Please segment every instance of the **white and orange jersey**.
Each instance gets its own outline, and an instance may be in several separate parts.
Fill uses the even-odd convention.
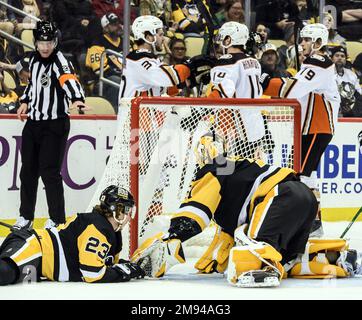
[[[307,58],[302,65],[300,70],[293,78],[272,78],[263,94],[285,98],[296,98],[301,105],[302,110],[302,134],[326,133],[330,134],[334,134],[335,126],[338,116],[338,112],[340,104],[340,97],[336,81],[335,67],[332,61],[325,55],[316,54]]]
[[[174,87],[183,82],[190,74],[189,68],[184,65],[167,65],[163,63],[149,50],[139,50],[131,52],[127,56],[126,68],[125,66],[120,84],[119,99],[126,98],[131,98],[139,96],[160,96],[162,92],[162,88]]]
[[[221,56],[218,61],[218,65],[211,70],[211,77],[212,91],[211,95],[215,97],[217,95],[223,98],[259,98],[263,93],[262,87],[259,83],[261,72],[261,66],[257,60],[243,53],[238,53],[234,54],[228,54]]]
[[[217,66],[212,69],[210,74],[211,82],[211,91],[208,97],[213,98],[259,98],[263,95],[263,90],[259,82],[261,71],[261,66],[257,60],[241,52],[242,53],[228,54],[224,55],[219,58]],[[253,142],[262,138],[265,134],[265,130],[263,118],[261,112],[257,110],[243,110],[241,107],[239,114],[242,119],[231,119],[231,113],[222,116],[230,118],[227,122],[234,123],[234,129],[245,131],[245,137],[248,142]]]

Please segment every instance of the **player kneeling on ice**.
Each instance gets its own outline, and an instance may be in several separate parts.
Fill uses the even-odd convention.
[[[348,249],[347,241],[340,239],[333,240],[308,239],[311,227],[317,211],[317,202],[311,190],[300,181],[293,170],[268,165],[259,160],[242,159],[233,160],[226,157],[224,138],[209,132],[201,138],[197,148],[197,156],[200,167],[191,185],[191,190],[172,219],[167,233],[160,233],[144,241],[130,260],[139,264],[149,277],[162,277],[174,264],[186,262],[181,243],[201,232],[213,219],[219,225],[210,246],[194,266],[202,273],[223,272],[227,269],[227,278],[229,283],[241,287],[260,287],[279,286],[281,279],[289,275],[299,277],[344,277],[353,275],[357,268],[357,252]]]
[[[113,185],[108,187],[101,193],[99,205],[95,206],[92,212],[73,215],[65,224],[47,229],[21,230],[14,230],[4,241],[0,249],[0,285],[12,284],[24,281],[36,281],[43,277],[51,280],[64,282],[68,281],[101,282],[105,283],[129,281],[133,278],[143,278],[145,274],[138,265],[118,258],[122,245],[122,238],[121,231],[131,218],[135,208],[133,196],[126,190]]]

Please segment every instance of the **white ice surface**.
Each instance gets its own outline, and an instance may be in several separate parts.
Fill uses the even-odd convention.
[[[222,275],[218,274],[204,275],[196,275],[193,266],[192,261],[172,268],[164,278],[159,280],[135,280],[127,283],[107,284],[61,283],[47,281],[33,284],[19,284],[0,288],[0,300],[13,299],[81,299],[90,300],[94,299],[147,300],[244,300],[280,299],[345,300],[362,299],[362,276],[347,279],[315,280],[288,279],[283,280],[279,288],[254,288],[243,289],[230,286]],[[356,223],[347,235],[351,240],[351,248],[362,250],[362,223]],[[338,237],[349,223],[345,223],[324,223],[325,235],[329,237]]]

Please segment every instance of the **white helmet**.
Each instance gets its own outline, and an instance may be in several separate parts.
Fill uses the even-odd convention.
[[[241,24],[237,22],[225,22],[219,30],[219,41],[221,42],[221,46],[226,49],[232,46],[239,45],[245,45],[247,42],[249,38],[249,31],[247,26],[243,24]],[[223,42],[227,36],[231,38],[231,41],[229,45],[225,46]]]
[[[326,26],[320,23],[315,23],[317,24],[311,24],[307,25],[301,30],[300,34],[301,38],[311,38],[314,46],[314,43],[319,39],[321,39],[321,48],[326,45],[328,44],[328,38],[329,34],[328,30]]]
[[[134,35],[135,40],[137,40],[141,39],[150,44],[154,44],[156,40],[156,39],[152,42],[147,41],[145,36],[145,32],[150,32],[151,35],[155,36],[157,32],[158,29],[162,29],[163,27],[163,22],[158,18],[154,16],[149,15],[145,15],[136,18],[132,25],[132,31]]]

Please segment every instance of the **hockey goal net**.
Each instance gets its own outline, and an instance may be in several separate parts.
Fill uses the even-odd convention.
[[[123,233],[123,245],[122,256],[126,258],[136,249],[139,242],[159,230],[167,230],[170,217],[188,193],[190,184],[198,167],[194,151],[201,136],[211,131],[222,136],[226,141],[228,156],[261,159],[266,163],[284,167],[291,167],[298,172],[300,163],[300,106],[296,100],[252,99],[220,99],[216,100],[200,98],[137,98],[132,100],[123,100],[119,109],[117,134],[112,152],[102,178],[99,183],[89,208],[96,204],[103,189],[112,184],[130,189],[136,200],[137,206],[137,215]],[[212,237],[212,230],[205,230],[201,235],[189,240],[189,246],[206,246]]]

